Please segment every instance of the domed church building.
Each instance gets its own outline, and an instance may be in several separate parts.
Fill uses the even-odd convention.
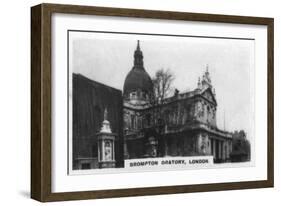
[[[138,40],[136,49],[134,53],[134,60],[132,68],[127,75],[124,83],[123,92],[123,103],[124,132],[124,148],[125,158],[141,158],[147,155],[147,141],[144,134],[144,129],[150,127],[152,119],[151,114],[150,99],[153,94],[153,86],[152,79],[146,71],[144,67],[143,54],[140,47],[140,43]],[[129,147],[130,152],[127,151]]]
[[[124,83],[123,92],[123,112],[124,159],[134,159],[152,157],[177,156],[197,156],[212,155],[215,162],[222,162],[229,161],[232,150],[232,134],[217,127],[216,118],[217,105],[215,92],[211,82],[210,74],[207,67],[205,73],[199,78],[197,87],[192,91],[181,93],[177,91],[174,95],[165,99],[163,104],[157,105],[150,102],[153,95],[153,83],[151,78],[147,72],[144,65],[144,56],[139,41],[137,41],[137,46],[134,55],[134,59],[132,68],[127,75]]]

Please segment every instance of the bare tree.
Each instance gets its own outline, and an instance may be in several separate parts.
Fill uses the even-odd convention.
[[[174,78],[175,80],[174,74],[168,69],[164,70],[166,69],[161,68],[160,70],[156,71],[155,75],[152,79],[153,85],[153,94],[152,94],[150,99],[150,103],[152,106],[153,125],[155,129],[156,127],[155,133],[157,134],[157,138],[160,144],[158,149],[160,150],[161,155],[165,156],[166,154],[167,156],[167,141],[164,134],[165,121],[163,109],[163,106],[165,102],[165,99],[169,97],[172,93],[173,88],[172,85]]]
[[[156,71],[155,75],[152,79],[153,85],[153,94],[151,95],[150,102],[154,109],[153,110],[153,115],[154,123],[159,125],[159,121],[160,121],[164,120],[163,115],[163,106],[165,102],[165,99],[171,95],[172,93],[172,83],[175,78],[174,79],[174,74],[168,69],[164,70],[162,67],[161,69]]]
[[[171,93],[172,89],[172,86],[171,86],[174,79],[174,74],[168,69],[164,70],[163,68],[157,71],[156,70],[155,77],[151,80],[153,81],[154,97],[157,104],[162,104],[164,103],[164,99],[168,97]]]

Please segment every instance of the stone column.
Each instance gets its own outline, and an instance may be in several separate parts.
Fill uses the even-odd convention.
[[[228,158],[228,142],[226,140],[225,145],[225,160],[229,159]]]
[[[221,142],[221,158],[223,162],[224,158],[224,146],[223,148],[224,145],[222,140]]]
[[[226,148],[226,158],[225,156],[226,160],[229,159],[229,150],[228,141],[225,142]]]
[[[225,151],[224,144],[225,146],[224,141],[221,142],[222,148],[222,159],[224,162],[225,158]]]
[[[221,155],[221,142],[218,140],[217,139],[218,143],[218,157],[216,158],[221,159],[222,158]]]
[[[216,156],[215,158],[216,154],[216,143],[215,139],[212,139],[212,146],[213,148],[212,149],[213,153],[212,154],[215,160]]]

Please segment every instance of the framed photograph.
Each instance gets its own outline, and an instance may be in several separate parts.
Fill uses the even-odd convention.
[[[41,4],[31,8],[31,111],[31,197],[42,202],[52,201],[163,194],[242,189],[273,187],[274,171],[273,166],[273,111],[274,107],[273,76],[273,19],[269,18],[174,12],[50,4]]]

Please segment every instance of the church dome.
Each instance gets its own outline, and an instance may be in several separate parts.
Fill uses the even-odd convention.
[[[138,40],[137,48],[134,55],[134,65],[133,67],[126,77],[123,89],[123,93],[125,94],[129,94],[130,92],[137,91],[142,91],[147,93],[151,93],[153,89],[153,84],[151,79],[149,75],[145,70],[143,66],[143,57],[142,52],[140,49],[139,42]]]
[[[123,91],[124,91],[124,95],[126,93],[131,93],[129,92],[140,90],[149,93],[151,92],[153,88],[152,81],[150,77],[147,72],[143,69],[144,70],[133,68],[128,74],[125,80]]]

